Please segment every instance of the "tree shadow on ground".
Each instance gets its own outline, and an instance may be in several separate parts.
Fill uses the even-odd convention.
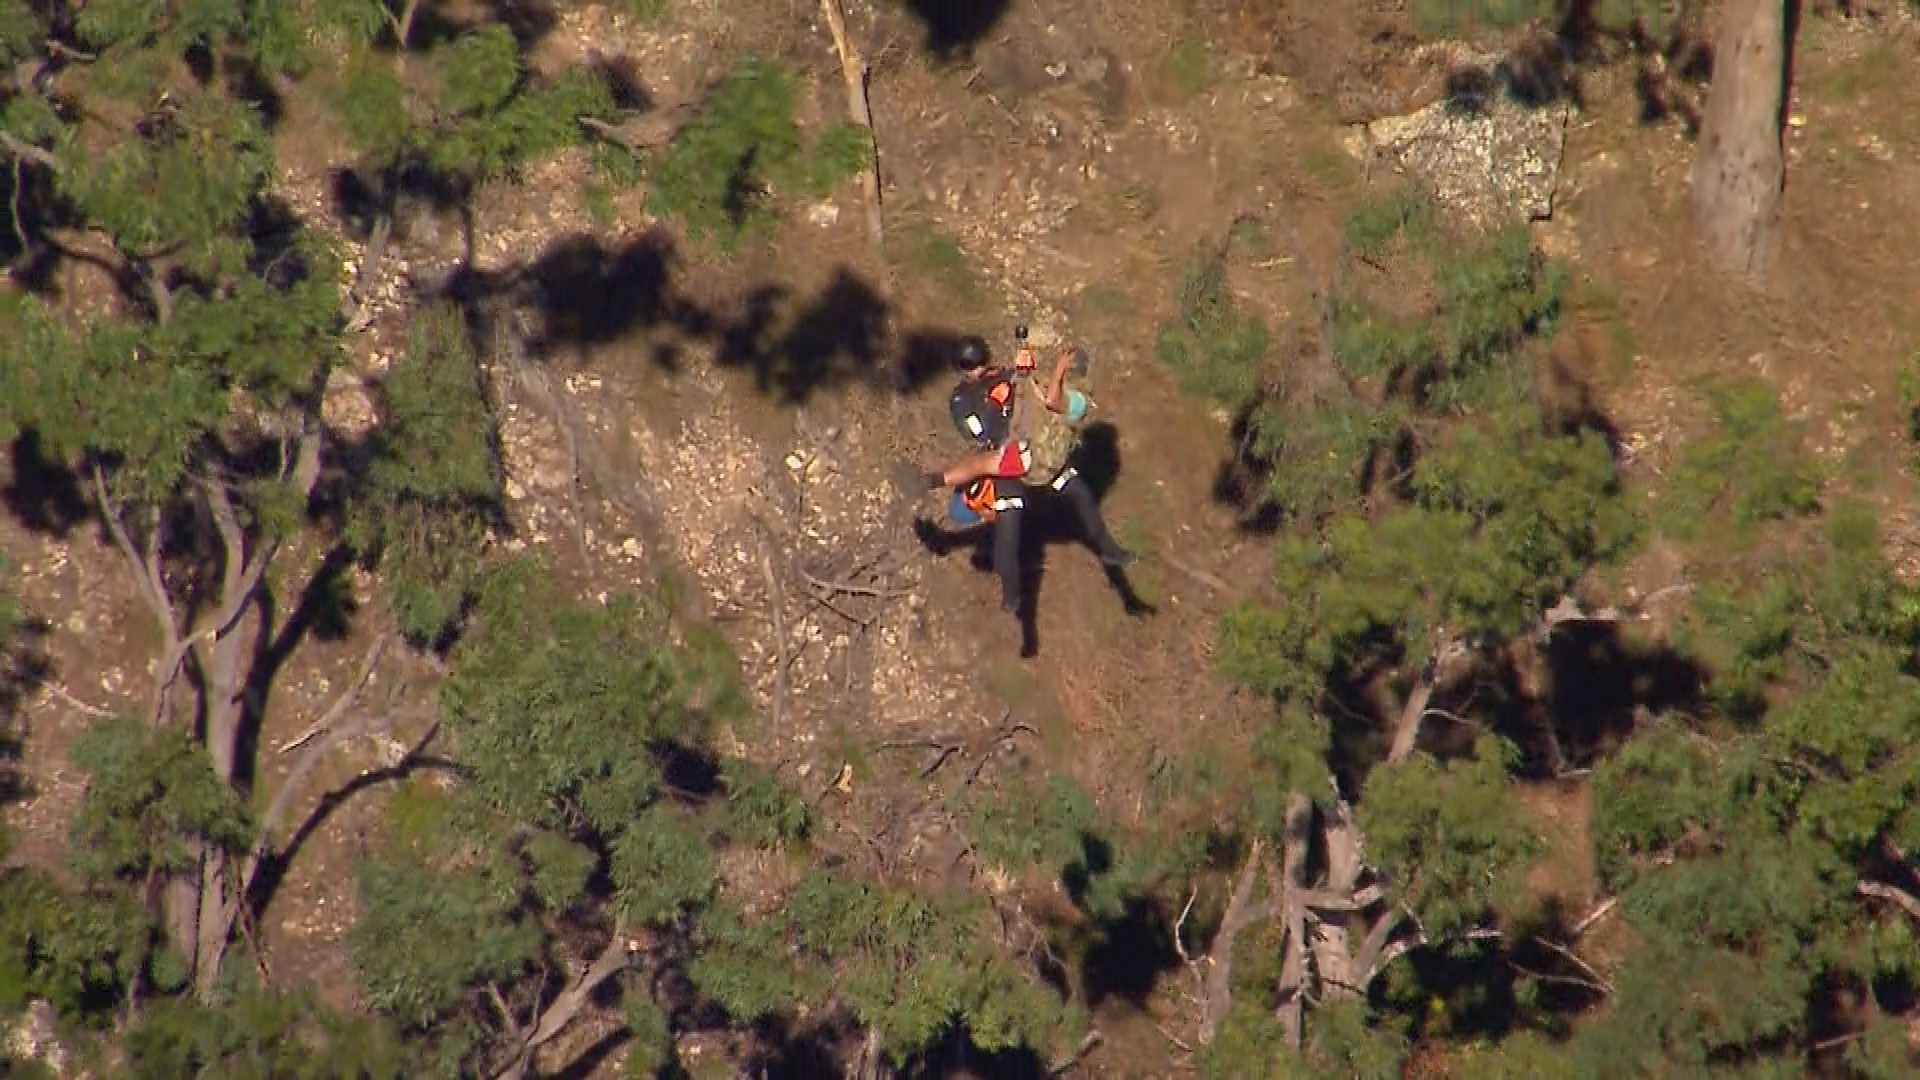
[[[446,44],[464,34],[491,23],[503,24],[515,38],[523,57],[531,54],[559,23],[559,10],[547,0],[480,0],[476,3],[458,5],[439,0],[421,0],[409,29],[406,51],[414,53],[426,52]],[[394,51],[393,28],[390,23],[382,32],[379,45],[384,51]],[[396,0],[394,8],[403,6]]]
[[[54,678],[54,664],[46,646],[52,631],[52,623],[37,617],[19,617],[0,640],[0,806],[32,796],[33,790],[28,778],[20,769],[30,728],[25,715],[25,706]]]
[[[941,62],[965,60],[978,44],[990,35],[1011,7],[1011,0],[905,0],[904,6],[925,29],[923,48]]]
[[[743,1063],[745,1075],[790,1078],[794,1080],[837,1080],[852,1074],[849,1065],[860,1053],[863,1040],[844,1016],[831,1017],[825,1022],[800,1022],[784,1016],[767,1019],[753,1028],[754,1046]]]
[[[1409,1018],[1413,1039],[1428,1034],[1454,1039],[1499,1039],[1525,1029],[1554,1038],[1570,1033],[1572,1022],[1606,1001],[1608,991],[1574,949],[1579,912],[1569,909],[1561,896],[1548,896],[1539,911],[1523,919],[1500,939],[1442,942],[1411,950],[1400,962],[1409,968],[1405,980],[1377,979],[1369,992],[1373,1007]]]
[[[345,545],[334,545],[318,562],[284,620],[279,619],[279,602],[272,579],[263,580],[252,602],[260,631],[253,638],[252,653],[243,682],[241,740],[236,760],[242,765],[235,779],[246,790],[252,790],[259,764],[258,739],[269,714],[274,685],[287,660],[307,639],[338,643],[350,639],[353,618],[359,609],[348,574],[354,564],[353,552]]]
[[[1444,93],[1450,107],[1470,112],[1484,111],[1499,96],[1531,109],[1564,103],[1582,109],[1587,103],[1586,80],[1589,73],[1631,59],[1635,61],[1634,92],[1639,101],[1639,121],[1647,125],[1678,117],[1690,138],[1700,130],[1698,95],[1711,79],[1714,61],[1713,46],[1696,17],[1683,13],[1659,27],[1638,16],[1624,21],[1609,20],[1602,0],[1576,0],[1564,6],[1555,24],[1524,36],[1491,68],[1461,67],[1447,73]],[[1789,38],[1792,42],[1796,11],[1788,11]]]
[[[1021,657],[1030,659],[1039,655],[1040,643],[1036,618],[1048,549],[1064,542],[1078,543],[1097,559],[1097,554],[1066,497],[1043,487],[1026,487],[1023,493],[1025,505],[1020,521],[1021,592],[1016,617],[1021,633]],[[912,528],[923,547],[937,557],[945,557],[961,547],[970,547],[970,562],[976,572],[994,575],[993,552],[998,522],[953,527],[916,517]],[[1088,424],[1073,462],[1099,503],[1119,478],[1121,466],[1116,432],[1109,423]],[[1157,609],[1142,598],[1134,588],[1123,568],[1101,567],[1129,617],[1142,617],[1157,613]]]
[[[888,364],[890,305],[877,289],[849,268],[840,267],[817,293],[801,299],[786,283],[767,283],[749,290],[734,311],[720,310],[690,298],[678,283],[681,264],[677,243],[665,229],[652,229],[613,248],[589,233],[565,234],[522,263],[493,271],[460,266],[443,281],[423,289],[425,302],[444,297],[459,303],[475,327],[494,325],[478,313],[500,300],[509,302],[525,329],[521,343],[529,359],[552,364],[563,351],[570,351],[577,367],[589,366],[595,349],[646,336],[648,362],[669,375],[679,371],[682,349],[689,343],[711,343],[719,366],[752,372],[758,392],[783,405],[805,405],[817,394],[856,385],[906,396],[918,391],[947,366],[940,349],[959,335],[925,328],[907,334],[899,362]],[[492,355],[500,342],[478,341],[484,355]]]
[[[750,292],[739,316],[729,321],[719,336],[717,362],[722,366],[751,370],[759,392],[784,404],[804,404],[817,389],[849,383],[899,388],[902,379],[886,370],[882,362],[889,304],[874,287],[842,266],[822,290],[804,304],[794,305],[790,288],[779,284],[764,285]],[[792,315],[782,318],[784,310],[792,307]]]
[[[1062,870],[1061,883],[1072,903],[1088,917],[1079,967],[1079,989],[1089,1010],[1117,997],[1137,1009],[1145,1009],[1162,976],[1181,966],[1172,928],[1164,906],[1151,896],[1134,892],[1121,899],[1119,912],[1093,912],[1090,902],[1090,894],[1115,867],[1112,847],[1102,836],[1083,831],[1079,839],[1082,853]]]
[[[1544,643],[1509,649],[1437,693],[1422,729],[1421,747],[1442,758],[1471,755],[1476,738],[1489,727],[1511,741],[1522,753],[1516,774],[1531,780],[1553,780],[1591,767],[1634,733],[1642,717],[1669,711],[1694,712],[1705,707],[1708,671],[1691,657],[1659,643],[1637,640],[1616,622],[1571,622],[1558,624]]]
[[[82,488],[78,474],[68,465],[46,456],[42,436],[36,431],[24,431],[12,441],[10,478],[3,492],[6,507],[16,520],[30,530],[61,539],[67,538],[74,526],[95,518],[92,502]]]
[[[583,365],[593,348],[614,342],[635,333],[663,328],[694,335],[710,333],[715,320],[707,311],[676,295],[672,285],[678,257],[673,238],[663,230],[652,229],[617,248],[608,249],[595,237],[578,234],[561,238],[550,245],[521,272],[531,288],[530,302],[540,311],[539,328],[526,344],[530,358],[550,360],[558,348],[571,347]],[[653,362],[671,372],[678,364],[673,352],[654,352]]]
[[[1258,401],[1241,406],[1233,415],[1229,432],[1232,449],[1216,468],[1211,488],[1211,496],[1217,504],[1230,508],[1235,512],[1235,530],[1245,535],[1270,536],[1278,532],[1284,522],[1283,510],[1268,494],[1268,481],[1277,466],[1254,452],[1254,418],[1261,405]]]
[[[1527,1028],[1552,1037],[1566,1035],[1573,1019],[1604,1003],[1609,991],[1597,980],[1591,966],[1576,958],[1572,945],[1578,936],[1573,929],[1579,914],[1568,909],[1560,896],[1548,897],[1540,912],[1523,920],[1500,939],[1442,942],[1411,950],[1399,963],[1407,965],[1407,977],[1401,980],[1377,979],[1368,994],[1374,1007],[1411,1020],[1410,1038],[1436,1034],[1451,1039],[1498,1039]]]
[[[1665,645],[1632,639],[1618,623],[1584,622],[1557,626],[1542,656],[1546,670],[1546,691],[1537,701],[1536,731],[1550,732],[1556,740],[1560,769],[1588,768],[1633,732],[1637,717],[1646,712],[1697,711],[1704,707],[1708,671],[1697,661]]]
[[[963,1029],[952,1029],[945,1037],[903,1068],[903,1074],[935,1080],[955,1080],[981,1078],[996,1080],[1035,1080],[1052,1075],[1049,1065],[1035,1049],[1025,1046],[990,1052],[984,1051],[975,1046],[970,1034]]]

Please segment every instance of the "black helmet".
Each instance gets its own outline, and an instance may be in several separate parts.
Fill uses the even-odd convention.
[[[957,370],[968,371],[986,366],[989,362],[989,352],[987,344],[984,339],[978,336],[967,336],[959,340],[954,355],[954,365]]]

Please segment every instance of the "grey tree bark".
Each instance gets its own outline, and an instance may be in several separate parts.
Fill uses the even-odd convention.
[[[1715,35],[1715,64],[1691,178],[1691,209],[1696,229],[1710,257],[1726,272],[1751,280],[1762,277],[1770,271],[1778,250],[1778,228],[1784,180],[1783,117],[1786,83],[1788,0],[1728,0]]]

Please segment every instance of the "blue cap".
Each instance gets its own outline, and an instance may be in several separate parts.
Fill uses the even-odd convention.
[[[968,527],[982,523],[983,517],[967,505],[962,492],[956,488],[951,494],[948,505],[948,516],[957,526]]]

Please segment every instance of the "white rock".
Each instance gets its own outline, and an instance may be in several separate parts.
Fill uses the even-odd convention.
[[[838,205],[830,201],[824,201],[811,206],[807,212],[807,218],[809,222],[817,227],[825,228],[834,225],[839,220],[840,212]]]

